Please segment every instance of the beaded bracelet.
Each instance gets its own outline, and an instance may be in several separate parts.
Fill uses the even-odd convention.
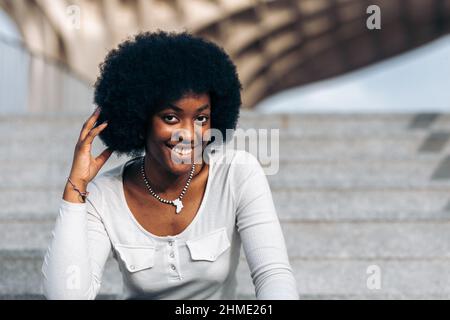
[[[82,198],[84,202],[86,198],[89,194],[89,192],[85,191],[87,192],[81,192],[72,182],[68,176],[68,180],[73,187],[75,191],[77,191],[80,195]]]

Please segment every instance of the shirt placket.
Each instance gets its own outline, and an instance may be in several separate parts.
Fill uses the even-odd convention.
[[[179,255],[177,243],[175,239],[170,238],[167,242],[166,251],[168,259],[168,269],[169,279],[172,280],[182,280],[181,271],[180,273],[179,266]]]

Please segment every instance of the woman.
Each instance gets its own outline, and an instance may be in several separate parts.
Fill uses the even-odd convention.
[[[94,299],[99,291],[105,263],[111,251],[117,261],[124,280],[123,299],[236,299],[236,272],[242,242],[258,299],[298,299],[296,284],[288,258],[283,235],[273,203],[271,192],[263,170],[256,158],[246,151],[225,152],[216,146],[224,146],[230,137],[225,131],[236,128],[241,102],[241,85],[234,65],[226,53],[215,44],[187,33],[170,33],[159,31],[154,33],[142,33],[111,51],[101,66],[101,73],[95,85],[95,102],[99,107],[84,124],[75,148],[73,162],[61,203],[51,243],[47,251],[42,268],[44,293],[48,299]],[[96,176],[113,151],[132,156],[131,160]],[[108,148],[95,159],[91,154],[91,145],[97,134]],[[222,140],[213,141],[211,133],[214,129],[222,135]]]

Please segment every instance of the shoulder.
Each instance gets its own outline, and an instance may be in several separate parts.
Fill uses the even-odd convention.
[[[245,150],[235,150],[235,154],[233,162],[234,165],[246,165],[259,166],[260,164],[256,156],[255,156],[251,153]]]
[[[224,146],[214,148],[215,153],[214,158],[215,162],[219,164],[227,164],[233,167],[238,167],[241,165],[245,165],[256,166],[260,165],[258,159],[251,153],[245,150],[237,150],[233,148],[226,145],[222,145]]]
[[[259,161],[256,156],[249,152],[245,150],[238,150],[231,148],[224,148],[216,149],[218,151],[215,155],[215,164],[221,165],[227,173],[227,175],[230,175],[233,183],[238,185],[242,183],[251,176],[260,174],[264,175],[264,171]]]
[[[235,171],[239,174],[249,174],[249,173],[262,170],[261,164],[260,163],[256,156],[249,152],[245,150],[234,150],[232,160],[230,164],[234,171]]]
[[[88,188],[91,187],[92,191],[97,192],[99,192],[106,189],[110,187],[111,184],[118,181],[120,174],[121,164],[110,169],[97,174],[97,176],[88,184]]]
[[[102,168],[95,178],[91,181],[91,185],[92,184],[100,189],[104,189],[109,187],[113,184],[115,184],[119,182],[121,182],[122,176],[122,172],[123,168],[126,163],[127,162],[123,162],[119,164],[110,164],[109,167]]]

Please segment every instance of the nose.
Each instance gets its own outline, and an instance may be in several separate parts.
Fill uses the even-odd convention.
[[[196,124],[197,123],[186,122],[186,124],[184,124],[178,128],[173,131],[172,136],[172,141],[178,141],[178,144],[179,143],[193,147],[199,142],[197,141],[201,141],[201,126]]]

